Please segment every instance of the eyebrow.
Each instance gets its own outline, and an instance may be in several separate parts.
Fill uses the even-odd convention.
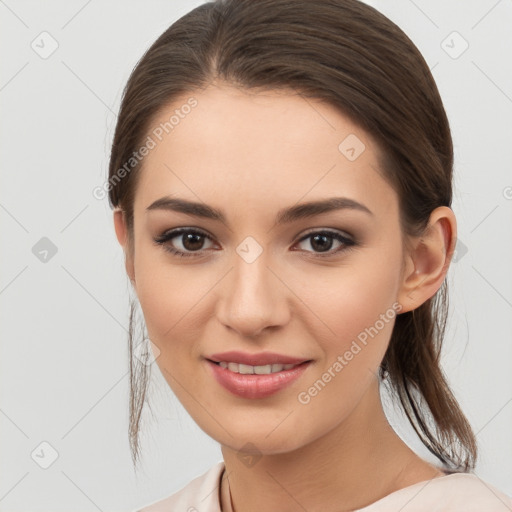
[[[276,224],[278,225],[290,223],[298,220],[315,216],[333,211],[346,209],[360,211],[373,216],[373,213],[364,205],[352,199],[343,197],[334,197],[326,199],[297,204],[293,206],[279,210],[276,216]],[[156,210],[161,210],[174,211],[202,218],[209,219],[226,223],[226,217],[222,210],[210,206],[204,203],[195,202],[183,199],[167,196],[159,199],[146,208],[147,211]]]

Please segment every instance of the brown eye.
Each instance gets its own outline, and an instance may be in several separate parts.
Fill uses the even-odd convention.
[[[301,239],[299,243],[302,244],[307,241],[314,251],[308,251],[304,249],[308,252],[312,252],[321,256],[325,254],[327,256],[333,255],[349,248],[355,245],[355,241],[337,232],[331,231],[320,231],[316,232],[310,233]],[[332,251],[331,250],[335,241],[339,243],[338,247]]]
[[[196,251],[202,248],[204,244],[204,236],[200,234],[192,233],[186,233],[178,236],[178,239],[181,235],[181,242],[183,247],[187,250],[192,251]]]
[[[206,234],[194,229],[181,228],[165,232],[154,240],[157,245],[162,245],[164,249],[173,254],[181,257],[194,256],[200,256],[204,249],[205,249],[204,244],[206,240],[212,242],[212,239]]]

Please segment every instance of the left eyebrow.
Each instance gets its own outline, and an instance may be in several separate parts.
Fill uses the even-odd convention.
[[[276,216],[276,224],[280,225],[293,222],[297,220],[307,218],[337,210],[347,209],[360,211],[373,216],[374,214],[363,204],[349,198],[343,197],[335,197],[327,199],[302,203],[286,208],[279,210]],[[145,209],[148,211],[155,210],[163,210],[174,211],[194,216],[213,220],[226,223],[226,216],[222,210],[213,207],[206,204],[168,196],[158,199]]]
[[[363,212],[373,216],[373,213],[363,204],[349,198],[341,197],[328,198],[328,199],[297,204],[289,208],[283,209],[279,211],[276,217],[276,224],[278,225],[292,222],[301,219],[333,211],[345,209],[349,209]]]

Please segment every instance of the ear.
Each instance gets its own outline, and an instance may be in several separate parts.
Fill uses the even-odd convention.
[[[125,213],[122,209],[116,208],[114,211],[114,225],[117,238],[124,251],[125,257],[125,268],[132,284],[135,284],[135,279],[133,259],[133,255],[130,246],[128,236],[128,231],[126,223]]]
[[[397,300],[402,306],[400,313],[414,310],[434,295],[442,285],[449,267],[455,249],[457,230],[455,215],[449,207],[443,206],[437,208],[431,213],[429,222],[423,234],[410,240],[405,251],[405,260],[401,286]]]

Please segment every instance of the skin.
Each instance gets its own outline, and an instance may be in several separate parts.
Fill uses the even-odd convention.
[[[394,320],[388,322],[348,364],[306,405],[297,400],[298,393],[305,391],[351,346],[352,341],[397,302],[405,312],[416,308],[436,293],[444,279],[455,245],[456,223],[452,210],[444,206],[432,211],[428,230],[419,238],[406,238],[400,228],[397,194],[379,171],[379,148],[369,135],[330,105],[283,91],[253,93],[217,83],[193,94],[199,104],[145,157],[134,203],[134,252],[130,250],[123,211],[114,211],[116,235],[125,252],[126,269],[140,301],[150,338],[160,351],[156,362],[173,391],[200,427],[221,444],[234,511],[297,511],[298,503],[309,512],[350,510],[363,507],[403,487],[442,475],[439,469],[420,459],[398,436],[387,422],[380,399],[377,373],[391,336]],[[301,377],[283,390],[265,399],[244,399],[231,394],[214,380],[204,357],[228,349],[253,353],[267,351],[314,360]],[[347,209],[330,212],[277,227],[274,222],[277,210],[303,202],[343,195],[365,205],[373,214]],[[224,211],[226,223],[165,210],[146,210],[151,203],[167,195],[202,202]],[[212,237],[184,247],[181,234],[166,244],[202,255],[188,258],[175,257],[153,241],[165,231],[180,227],[197,228]],[[314,240],[303,236],[326,229],[351,235],[357,245],[333,254],[342,244],[334,239],[327,258]],[[365,150],[352,162],[337,147],[351,133],[365,143]],[[235,250],[247,236],[254,238],[264,251],[249,264]],[[190,97],[189,93],[162,110],[152,124],[163,122]],[[223,510],[230,495],[222,484]],[[240,455],[257,455],[251,464]]]

